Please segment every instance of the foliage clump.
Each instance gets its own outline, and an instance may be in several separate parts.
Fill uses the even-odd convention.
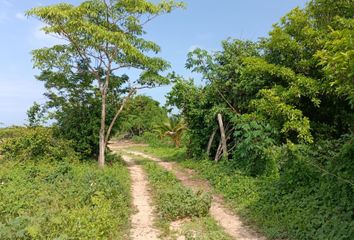
[[[73,147],[73,143],[67,140],[62,139],[58,138],[53,135],[53,129],[41,127],[35,128],[21,128],[21,133],[15,137],[5,139],[0,147],[0,152],[6,160],[19,161],[31,161],[29,160],[38,161],[74,161],[79,159],[79,155],[74,151]]]
[[[125,109],[122,113],[121,117],[117,120],[117,128],[120,134],[124,134],[128,137],[137,136],[141,136],[147,132],[154,132],[155,126],[159,124],[168,120],[167,114],[167,110],[160,106],[159,102],[158,102],[150,97],[142,95],[137,95],[128,102],[127,103]]]
[[[0,128],[0,144],[7,139],[8,139],[21,136],[24,130],[24,127],[14,126],[10,127],[4,128]]]
[[[348,1],[338,1],[334,4],[328,0],[313,0],[303,9],[295,8],[274,25],[268,36],[256,42],[229,39],[222,42],[222,50],[211,53],[201,49],[197,49],[189,53],[186,66],[193,71],[201,73],[205,82],[204,86],[196,86],[192,80],[187,81],[177,77],[174,87],[168,96],[168,103],[180,109],[188,127],[188,133],[191,144],[187,145],[190,156],[201,156],[205,154],[209,140],[218,125],[216,119],[217,114],[222,114],[226,131],[229,154],[237,166],[245,167],[251,175],[274,174],[279,170],[280,165],[270,162],[267,167],[263,167],[266,156],[275,154],[274,147],[290,144],[308,145],[319,144],[323,141],[335,141],[347,134],[352,135],[354,130],[353,86],[353,47],[352,42],[353,30],[351,5]],[[220,134],[216,134],[211,146],[208,157],[212,158],[216,155],[220,141]],[[248,156],[248,166],[245,166],[244,156]],[[268,169],[272,165],[274,169]]]

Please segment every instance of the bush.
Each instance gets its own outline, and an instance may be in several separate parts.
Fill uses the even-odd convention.
[[[190,217],[198,217],[205,216],[208,214],[211,203],[211,195],[201,192],[194,193],[192,190],[186,188],[169,172],[164,170],[155,163],[144,161],[144,168],[148,173],[149,179],[154,188],[154,198],[155,198],[158,211],[162,218],[168,220],[175,220]]]
[[[0,128],[0,143],[6,139],[11,138],[17,137],[22,135],[23,132],[26,131],[26,128],[22,127],[18,127],[14,126],[15,127],[4,128]]]
[[[244,114],[244,115],[233,117],[234,125],[235,129],[234,134],[235,139],[237,139],[235,151],[233,153],[233,166],[240,169],[244,172],[252,176],[263,175],[277,175],[277,168],[271,149],[274,146],[275,142],[273,135],[275,134],[275,130],[268,124],[263,123],[262,121],[258,121],[251,115]]]
[[[107,166],[104,170],[98,169],[95,163],[71,163],[55,161],[50,162],[44,161],[37,162],[31,161],[20,162],[4,161],[0,163],[0,239],[6,240],[19,239],[119,239],[126,239],[130,213],[130,189],[129,174],[126,168],[120,163],[116,163],[111,166]]]
[[[11,138],[5,139],[0,149],[0,154],[4,156],[5,159],[10,160],[27,161],[25,160],[43,161],[41,160],[54,161],[61,161],[68,160],[72,161],[78,159],[78,156],[75,152],[72,147],[72,143],[69,141],[53,137],[52,129],[48,128],[43,128],[39,127],[37,128],[29,128],[21,130],[21,135]]]

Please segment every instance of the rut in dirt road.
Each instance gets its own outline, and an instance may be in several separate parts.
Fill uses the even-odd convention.
[[[153,225],[155,218],[153,212],[153,208],[151,205],[151,199],[148,186],[148,181],[146,176],[141,166],[137,165],[129,156],[123,155],[122,158],[127,163],[131,176],[132,187],[131,185],[132,192],[133,204],[135,207],[136,212],[132,215],[131,220],[131,228],[130,233],[131,239],[136,240],[140,240],[159,239],[159,231],[153,227]]]
[[[229,209],[225,207],[225,204],[222,198],[216,194],[213,194],[213,199],[212,204],[210,210],[210,214],[218,223],[224,230],[228,234],[233,238],[239,240],[265,240],[266,238],[262,236],[244,224],[238,216],[232,213]],[[179,167],[173,162],[166,162],[141,152],[126,150],[121,149],[126,153],[134,155],[139,156],[152,160],[156,162],[167,170],[172,172],[184,185],[194,190],[198,190],[211,191],[211,188],[207,181],[195,178],[195,173],[191,170],[188,172],[177,168]]]

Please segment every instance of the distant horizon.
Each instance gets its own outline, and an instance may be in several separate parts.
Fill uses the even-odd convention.
[[[274,24],[279,22],[280,18],[297,6],[304,7],[307,0],[264,1],[260,0],[240,1],[242,0],[230,1],[223,0],[218,2],[210,1],[187,0],[187,9],[176,11],[158,18],[147,25],[145,38],[155,42],[163,49],[158,56],[165,58],[173,67],[169,70],[188,78],[193,77],[199,82],[198,75],[193,74],[184,67],[187,53],[198,47],[211,51],[221,50],[221,41],[228,38],[257,41],[260,37],[266,37]],[[11,126],[24,126],[26,122],[26,112],[33,102],[45,103],[43,84],[35,79],[35,75],[39,74],[38,70],[33,69],[30,52],[35,49],[56,44],[58,40],[43,33],[39,28],[43,25],[38,21],[24,16],[24,11],[37,6],[54,4],[60,2],[67,2],[75,4],[82,2],[77,0],[63,1],[54,0],[46,1],[27,2],[16,0],[0,0],[0,34],[3,36],[0,49],[3,55],[0,61],[2,68],[0,75],[0,122],[4,124],[0,128]],[[158,101],[163,105],[165,101],[165,94],[170,90],[171,86],[165,86],[160,88],[141,91],[139,94],[147,95]]]

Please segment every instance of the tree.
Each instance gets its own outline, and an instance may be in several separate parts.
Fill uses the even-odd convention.
[[[162,1],[156,4],[143,0],[132,1],[128,0],[88,0],[77,6],[65,3],[42,7],[34,8],[28,11],[27,15],[36,17],[47,25],[42,29],[48,34],[54,34],[68,43],[33,51],[34,66],[43,71],[53,71],[57,73],[65,74],[79,70],[78,63],[86,65],[88,73],[92,76],[91,85],[96,86],[101,98],[101,109],[99,139],[99,154],[98,158],[99,166],[103,167],[105,162],[105,151],[114,123],[122,111],[127,100],[139,89],[168,83],[168,78],[161,75],[160,72],[168,69],[169,65],[166,61],[160,58],[151,56],[151,52],[157,54],[160,50],[159,46],[142,38],[144,25],[163,13],[168,13],[179,7],[183,7],[182,3],[172,1]],[[125,68],[133,68],[141,71],[140,77],[132,82],[126,82],[120,86],[125,89],[126,95],[108,127],[106,125],[107,111],[106,113],[107,96],[112,78]]]
[[[41,105],[36,102],[34,102],[32,106],[28,109],[27,113],[28,121],[28,126],[31,127],[37,127],[44,123],[44,114],[45,110]]]
[[[95,86],[91,84],[93,79],[92,75],[88,73],[87,68],[84,64],[80,64],[77,72],[63,74],[55,72],[45,71],[40,74],[37,79],[43,82],[46,89],[45,95],[47,99],[45,107],[49,117],[53,120],[54,130],[54,134],[59,137],[71,140],[75,142],[74,149],[79,152],[82,158],[91,158],[98,155],[98,140],[100,124],[100,114],[101,96]],[[114,116],[116,109],[120,107],[122,96],[121,84],[127,81],[127,75],[120,77],[112,77],[107,95],[106,106],[107,115],[106,124],[108,125]],[[116,129],[116,127],[112,129],[113,134]]]
[[[159,106],[159,102],[155,101],[151,97],[139,95],[131,99],[127,104],[118,122],[119,130],[122,133],[129,133],[129,135],[134,136],[132,135],[139,136],[145,132],[152,131],[156,125],[167,120],[168,120],[167,114],[167,110]]]
[[[155,130],[160,136],[161,137],[170,137],[173,142],[176,148],[179,148],[181,143],[182,136],[185,131],[187,128],[185,123],[183,119],[177,116],[173,116],[167,119],[169,120],[160,124],[156,126]]]

